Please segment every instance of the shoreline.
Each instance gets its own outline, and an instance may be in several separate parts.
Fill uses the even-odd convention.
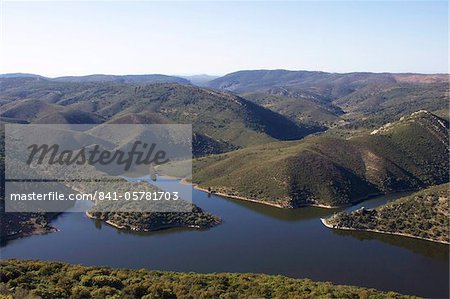
[[[261,200],[253,199],[242,196],[232,195],[225,193],[212,191],[211,193],[209,190],[199,186],[199,184],[187,181],[185,178],[174,177],[168,176],[160,176],[167,178],[180,180],[180,183],[187,185],[191,185],[195,189],[203,192],[220,196],[226,198],[233,199],[250,202],[256,203],[273,207],[284,209],[293,209],[297,208],[291,207],[284,205],[265,201]],[[305,204],[297,207],[314,207],[321,208],[334,209],[341,208],[338,206],[333,206],[317,204]]]
[[[57,213],[52,213],[55,215],[53,215],[47,219],[47,226],[41,226],[36,223],[32,223],[32,228],[28,231],[25,232],[23,231],[13,234],[6,234],[0,237],[0,243],[2,243],[18,239],[25,238],[37,235],[44,235],[52,233],[58,232],[61,230],[60,229],[56,227],[51,225],[51,222],[63,212],[59,212]]]
[[[181,184],[190,185],[195,189],[203,192],[217,195],[222,197],[239,200],[251,202],[265,205],[283,209],[293,209],[305,207],[311,207],[329,209],[338,209],[351,207],[363,202],[374,198],[379,196],[388,195],[392,195],[397,193],[408,192],[412,192],[417,190],[415,189],[399,190],[394,192],[388,193],[378,192],[380,193],[371,193],[367,195],[356,200],[355,202],[346,204],[345,205],[335,206],[320,204],[313,204],[315,203],[307,204],[302,204],[298,206],[294,207],[284,205],[261,200],[253,199],[242,196],[232,195],[221,192],[211,192],[195,183],[187,181],[185,178],[175,177],[173,176],[161,175],[161,177],[170,179],[174,179],[179,180]]]
[[[49,226],[49,230],[44,230],[37,228],[29,232],[20,234],[6,235],[1,237],[0,240],[1,243],[10,241],[18,239],[25,238],[33,236],[44,235],[52,233],[58,232],[61,230],[53,226]]]
[[[206,189],[198,186],[198,185],[191,183],[190,183],[195,190],[198,190],[207,193],[216,195],[227,198],[233,199],[250,202],[267,205],[270,206],[278,208],[287,208],[283,206],[284,205],[274,203],[266,202],[259,200],[252,199],[240,196],[225,194],[227,193],[217,192],[210,192]]]
[[[450,245],[450,242],[434,240],[434,239],[420,237],[409,234],[403,233],[399,233],[384,231],[373,229],[359,229],[347,227],[336,227],[328,223],[327,222],[327,218],[320,218],[321,221],[324,226],[330,229],[340,230],[366,232],[376,233],[390,235],[406,237],[411,238],[433,242],[448,245]]]
[[[128,228],[122,225],[113,222],[109,220],[104,220],[97,218],[92,215],[87,211],[86,210],[85,214],[87,217],[93,220],[98,220],[103,222],[117,229],[126,231],[145,232],[153,232],[162,230],[166,229],[177,228],[186,228],[203,229],[207,229],[213,226],[203,227],[196,225],[162,225],[152,229],[137,229],[132,227]]]

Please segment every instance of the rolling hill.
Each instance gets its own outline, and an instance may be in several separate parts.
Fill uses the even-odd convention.
[[[112,92],[94,97],[87,95],[76,101],[69,99],[60,103],[64,105],[68,105],[77,109],[98,114],[106,118],[129,113],[135,113],[143,111],[153,112],[176,123],[192,123],[194,131],[215,139],[224,141],[240,147],[266,142],[272,140],[299,139],[312,132],[318,131],[316,128],[299,127],[294,123],[282,116],[242,98],[224,93],[204,89],[196,87],[174,84],[154,84],[137,87],[131,86],[120,86]]]
[[[338,107],[321,97],[311,93],[290,91],[282,87],[278,87],[265,91],[267,92],[255,92],[243,93],[241,96],[257,104],[281,114],[298,123],[299,124],[307,124],[319,126],[325,126],[330,127],[341,119],[339,117],[345,113]]]
[[[105,75],[94,75],[79,77],[63,77],[52,79],[26,74],[13,74],[0,76],[0,121],[16,123],[82,123],[192,123],[197,142],[194,150],[197,155],[215,154],[232,150],[279,140],[294,140],[331,128],[327,135],[349,137],[380,126],[416,111],[424,109],[448,120],[448,75],[352,73],[344,74],[302,71],[270,70],[240,71],[209,81],[207,85],[215,90],[189,85],[186,79],[160,75],[113,76]],[[179,83],[153,83],[158,81]]]
[[[275,142],[260,146],[252,147],[229,153],[202,158],[195,160],[193,172],[193,182],[204,188],[211,188],[215,192],[274,204],[285,207],[295,207],[306,205],[341,206],[357,202],[370,195],[413,189],[418,189],[447,182],[449,177],[448,162],[448,122],[426,111],[418,111],[393,123],[387,124],[371,133],[349,139],[334,138],[326,135],[310,137],[297,142]]]
[[[181,77],[158,74],[130,75],[113,75],[97,74],[82,76],[67,76],[51,78],[46,77],[38,75],[25,73],[10,73],[8,74],[0,74],[0,78],[33,78],[47,80],[47,81],[80,83],[85,82],[102,82],[129,83],[145,84],[160,83],[173,83],[188,84],[191,82],[186,79]]]
[[[2,106],[0,112],[0,117],[5,118],[20,120],[23,122],[35,123],[58,124],[98,124],[104,121],[101,117],[92,113],[78,110],[38,100],[31,100],[13,101]]]
[[[142,92],[154,83],[178,83],[188,88],[189,80],[203,80],[199,85],[226,92],[230,92],[260,106],[282,115],[302,127],[311,127],[312,131],[319,131],[324,127],[348,130],[364,128],[374,128],[415,111],[424,109],[448,119],[449,75],[442,74],[425,75],[421,74],[363,73],[334,73],[303,71],[271,70],[238,71],[212,80],[210,76],[196,76],[184,78],[160,75],[128,75],[124,76],[104,75],[94,75],[75,77],[61,77],[52,79],[30,74],[6,74],[0,76],[0,84],[2,88],[0,95],[0,107],[12,100],[37,99],[50,103],[66,105],[77,105],[76,109],[97,113],[104,118],[113,118],[118,111],[122,109],[123,102],[136,97],[137,102],[141,102]],[[154,88],[143,97],[159,96],[158,91]],[[82,106],[76,103],[87,100],[94,102],[98,107],[86,103]],[[176,91],[181,96],[185,96],[185,92]],[[104,111],[106,105],[110,105],[109,109]],[[203,87],[202,92],[208,92]]]
[[[15,78],[11,79],[0,79],[3,88],[0,94],[2,101],[0,105],[1,117],[37,123],[50,122],[57,123],[55,119],[64,119],[59,113],[52,119],[51,115],[63,111],[67,114],[76,112],[80,114],[80,119],[102,120],[118,123],[142,121],[153,123],[171,123],[192,124],[194,132],[203,136],[202,140],[209,140],[217,144],[228,144],[230,148],[242,147],[259,144],[276,140],[293,140],[302,138],[308,134],[320,131],[320,127],[299,125],[279,114],[255,104],[243,98],[222,92],[205,89],[193,86],[169,83],[145,84],[124,84],[105,82],[100,83],[96,82],[79,83],[51,81],[39,78]]]

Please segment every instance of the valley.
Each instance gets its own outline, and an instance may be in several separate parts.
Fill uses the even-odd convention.
[[[387,299],[450,298],[450,136],[449,1],[18,1],[0,1],[0,299]]]
[[[177,163],[172,164],[168,174],[193,184],[182,184],[174,178],[158,177],[156,183],[145,177],[136,181],[124,179],[109,187],[115,190],[154,190],[150,183],[160,188],[193,194],[192,212],[108,212],[91,210],[87,213],[2,213],[2,262],[13,271],[23,272],[28,261],[22,261],[12,268],[11,259],[34,259],[116,267],[185,272],[215,272],[261,273],[291,277],[290,289],[307,287],[309,291],[294,294],[315,297],[326,287],[325,294],[401,297],[391,292],[428,297],[448,297],[448,249],[445,226],[448,220],[441,197],[430,195],[434,187],[443,192],[448,189],[449,122],[448,109],[448,75],[352,73],[343,74],[305,71],[261,70],[237,72],[220,77],[182,77],[157,75],[115,76],[103,75],[51,78],[27,74],[0,75],[0,124],[94,124],[99,128],[91,134],[101,134],[102,126],[128,124],[192,124],[192,176],[177,172]],[[172,289],[180,287],[168,282],[186,276],[213,284],[218,280],[233,280],[235,284],[224,292],[230,295],[246,283],[239,275],[250,275],[254,281],[274,282],[278,276],[250,274],[192,274],[165,272],[159,283]],[[41,294],[52,291],[71,292],[52,285],[44,288],[36,285],[45,282],[45,278],[35,277],[36,281],[27,285],[26,290]],[[111,285],[85,285],[75,278],[71,283],[78,291],[99,294]],[[99,188],[82,182],[67,182],[66,187],[78,192],[90,192]],[[70,265],[36,262],[38,268],[72,269]],[[107,292],[130,295],[131,284],[125,288],[114,286]],[[138,248],[147,254],[136,253],[117,259],[117,252],[130,252],[131,248]],[[2,290],[12,290],[16,277],[3,281]],[[121,147],[121,140],[111,139],[102,146]],[[70,178],[70,170],[62,168],[58,174],[61,180]],[[338,286],[300,280],[306,277],[318,281],[331,281]],[[57,141],[63,134],[55,129],[48,129]],[[248,295],[262,296],[263,290],[254,289]],[[344,287],[339,285],[355,285],[379,290]],[[82,268],[111,274],[114,270]],[[89,174],[104,175],[98,170],[85,170]],[[370,231],[390,232],[397,235],[381,235]],[[285,294],[281,288],[271,294]],[[4,169],[3,152],[0,167]],[[146,278],[156,274],[148,271]],[[329,228],[321,224],[322,217]]]

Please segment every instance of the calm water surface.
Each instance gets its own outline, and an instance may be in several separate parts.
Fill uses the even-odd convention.
[[[328,216],[337,211],[318,208],[306,208],[287,210],[212,196],[194,189],[193,194],[194,202],[203,209],[221,217],[223,221],[221,225],[207,230],[173,229],[148,233],[124,232],[88,218],[82,213],[64,213],[52,222],[59,232],[9,241],[1,247],[1,258],[37,259],[119,267],[202,272],[250,272],[286,275],[292,277],[369,287],[428,297],[449,298],[449,246],[415,239],[363,232],[336,231],[325,228],[319,218]],[[164,189],[191,192],[191,186],[179,184],[176,180],[160,179],[157,184]],[[377,206],[405,194],[398,194],[394,196],[383,196],[362,203],[346,210],[355,209],[364,206],[368,208]]]

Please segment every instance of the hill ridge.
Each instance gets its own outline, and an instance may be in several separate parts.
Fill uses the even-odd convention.
[[[218,192],[251,199],[265,201],[287,207],[295,207],[305,205],[340,206],[360,201],[369,194],[389,193],[397,191],[423,188],[431,185],[445,183],[449,180],[448,159],[449,150],[445,135],[448,131],[448,126],[441,130],[442,126],[438,127],[436,134],[430,134],[436,123],[445,121],[432,114],[421,113],[409,116],[416,121],[396,121],[389,131],[378,134],[367,134],[346,140],[324,135],[293,142],[276,142],[263,146],[251,147],[226,154],[198,159],[194,162],[193,181],[204,188],[210,187]]]

